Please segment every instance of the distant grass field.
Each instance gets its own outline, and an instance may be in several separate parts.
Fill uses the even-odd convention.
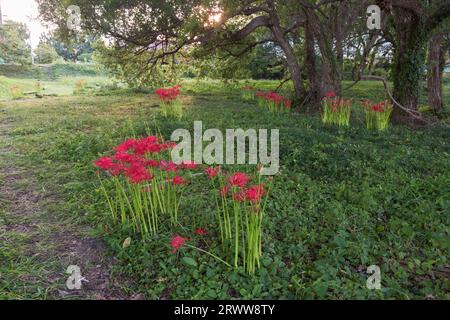
[[[150,88],[145,94],[123,89],[95,92],[81,96],[65,96],[0,102],[1,146],[9,151],[0,153],[0,186],[7,186],[6,193],[0,195],[0,203],[7,203],[0,210],[0,298],[60,298],[58,290],[65,290],[64,263],[53,249],[52,234],[64,234],[67,227],[88,226],[93,234],[107,242],[109,254],[117,258],[113,279],[129,294],[141,294],[150,299],[224,299],[236,298],[257,299],[362,299],[367,298],[396,299],[449,299],[449,184],[450,128],[444,125],[414,130],[401,126],[393,126],[385,133],[367,131],[360,113],[353,113],[350,129],[324,126],[318,116],[273,114],[241,99],[240,93],[243,82],[224,84],[218,81],[188,81],[183,82],[183,102],[185,113],[183,120],[169,120],[159,116],[159,101]],[[181,207],[181,227],[165,228],[158,237],[144,240],[111,224],[106,203],[101,194],[92,161],[126,138],[161,132],[167,139],[177,127],[192,131],[195,120],[202,120],[205,128],[280,128],[281,171],[274,179],[274,187],[267,209],[267,222],[264,226],[262,267],[252,278],[240,270],[229,270],[209,256],[196,251],[185,250],[176,255],[171,253],[169,244],[172,234],[190,235],[196,227],[205,227],[209,233],[204,239],[193,238],[192,242],[212,252],[218,252],[211,194],[207,190],[204,176],[194,181]],[[39,216],[18,215],[3,198],[10,193],[31,196],[23,190],[33,190],[36,194],[50,193],[53,197],[40,199],[40,212],[47,220],[38,222]],[[384,99],[382,83],[362,82],[345,94],[356,101],[365,98]],[[380,265],[382,290],[368,290],[366,268],[372,264]],[[47,83],[70,95],[73,78]],[[251,82],[260,89],[273,89],[278,83],[271,81]],[[14,181],[7,169],[14,167],[22,173],[21,181]],[[130,236],[131,246],[123,248],[123,241]],[[184,264],[183,257],[190,257],[196,263]],[[241,166],[240,170],[251,170],[250,166]],[[9,85],[16,80],[2,79]],[[450,88],[446,85],[447,102]],[[132,281],[122,281],[123,275]]]

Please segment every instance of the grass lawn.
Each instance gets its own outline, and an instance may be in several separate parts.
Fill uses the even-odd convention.
[[[324,126],[319,118],[300,115],[273,114],[258,108],[255,103],[242,101],[238,88],[243,84],[224,86],[215,82],[197,83],[191,80],[184,89],[185,117],[180,121],[168,120],[159,116],[158,101],[155,95],[113,91],[106,95],[65,96],[0,102],[0,189],[0,298],[42,298],[65,297],[65,270],[83,251],[83,245],[72,255],[66,255],[60,239],[54,235],[67,233],[73,241],[82,243],[84,238],[105,240],[106,257],[116,256],[110,265],[114,287],[127,297],[139,294],[151,299],[227,299],[231,298],[306,299],[397,298],[401,299],[450,298],[449,268],[450,230],[449,200],[450,189],[449,151],[450,131],[448,125],[415,130],[395,125],[387,133],[367,132],[360,111],[353,114],[351,127],[347,129]],[[193,236],[190,242],[213,253],[218,251],[218,236],[215,226],[213,200],[206,177],[195,178],[181,207],[181,227],[163,230],[159,235],[143,240],[128,231],[113,226],[91,162],[126,138],[161,132],[167,139],[176,128],[192,129],[195,120],[202,120],[204,128],[255,128],[280,129],[280,173],[276,176],[267,209],[267,219],[264,226],[262,267],[251,278],[241,270],[232,271],[210,256],[194,250],[184,249],[176,254],[171,253],[170,240],[175,233],[190,236],[198,226],[209,230],[206,236]],[[356,99],[381,97],[383,91],[381,83],[363,82],[345,94]],[[368,290],[366,268],[371,265],[380,265],[382,290]],[[16,196],[22,196],[28,205],[19,212],[12,205]],[[131,245],[123,249],[122,243],[131,236]],[[273,86],[271,82],[260,82],[259,88]],[[249,166],[242,166],[241,170],[254,170]],[[450,91],[446,85],[446,98]],[[72,244],[62,242],[68,248]]]

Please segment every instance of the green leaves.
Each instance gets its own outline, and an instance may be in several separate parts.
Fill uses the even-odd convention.
[[[183,257],[182,260],[183,264],[187,265],[185,266],[193,267],[197,267],[197,262],[193,259],[189,257]]]

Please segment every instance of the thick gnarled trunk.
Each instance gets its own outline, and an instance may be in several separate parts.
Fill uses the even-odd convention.
[[[421,18],[411,13],[404,10],[396,10],[394,21],[396,28],[396,40],[394,52],[394,61],[392,74],[394,86],[394,97],[400,104],[409,109],[413,110],[417,110],[419,101],[420,87],[420,81],[423,71],[422,67],[425,63],[426,50],[424,44],[425,39],[423,25]],[[404,112],[399,108],[395,108],[393,114],[393,120],[397,122],[409,122],[412,120],[409,115]]]

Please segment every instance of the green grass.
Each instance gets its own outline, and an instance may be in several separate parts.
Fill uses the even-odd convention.
[[[114,91],[105,96],[61,97],[0,103],[0,120],[11,119],[16,122],[12,137],[13,148],[22,156],[21,165],[33,170],[39,184],[57,190],[62,200],[54,204],[68,216],[98,228],[97,235],[108,241],[110,253],[119,259],[115,272],[128,275],[136,281],[128,291],[144,293],[147,298],[198,299],[232,298],[347,299],[381,298],[386,299],[449,298],[448,262],[450,219],[448,212],[450,176],[448,164],[450,132],[449,127],[443,125],[415,130],[395,125],[387,133],[368,132],[359,113],[353,114],[350,129],[340,129],[322,125],[320,118],[269,113],[241,100],[239,92],[242,83],[223,86],[220,82],[185,82],[183,101],[186,115],[181,121],[170,121],[158,116],[158,99],[153,95]],[[205,177],[200,177],[192,183],[187,199],[182,205],[181,228],[167,229],[158,236],[145,240],[110,225],[107,206],[102,197],[91,162],[125,138],[153,133],[160,130],[167,138],[176,127],[192,130],[194,120],[202,120],[205,128],[280,128],[281,171],[274,179],[274,187],[267,209],[267,222],[264,227],[262,268],[251,278],[242,271],[231,271],[209,256],[190,250],[183,250],[177,255],[170,253],[169,240],[174,233],[192,237],[191,242],[214,253],[218,252],[218,236],[215,232],[211,194],[207,190]],[[3,274],[13,262],[13,270],[36,273],[43,266],[22,256],[19,243],[16,253],[9,253],[10,248],[0,247]],[[347,94],[355,100],[364,98],[383,99],[382,84],[364,81]],[[371,291],[366,288],[366,268],[373,263],[381,267],[382,291]],[[21,289],[9,274],[6,286],[12,294],[31,297],[36,293]],[[210,232],[206,238],[191,236],[196,227],[204,227]],[[257,82],[258,87],[270,88],[275,82]],[[131,245],[123,250],[122,243],[130,235],[132,239]],[[183,257],[194,258],[195,264],[183,264]],[[29,270],[35,264],[37,271]]]

